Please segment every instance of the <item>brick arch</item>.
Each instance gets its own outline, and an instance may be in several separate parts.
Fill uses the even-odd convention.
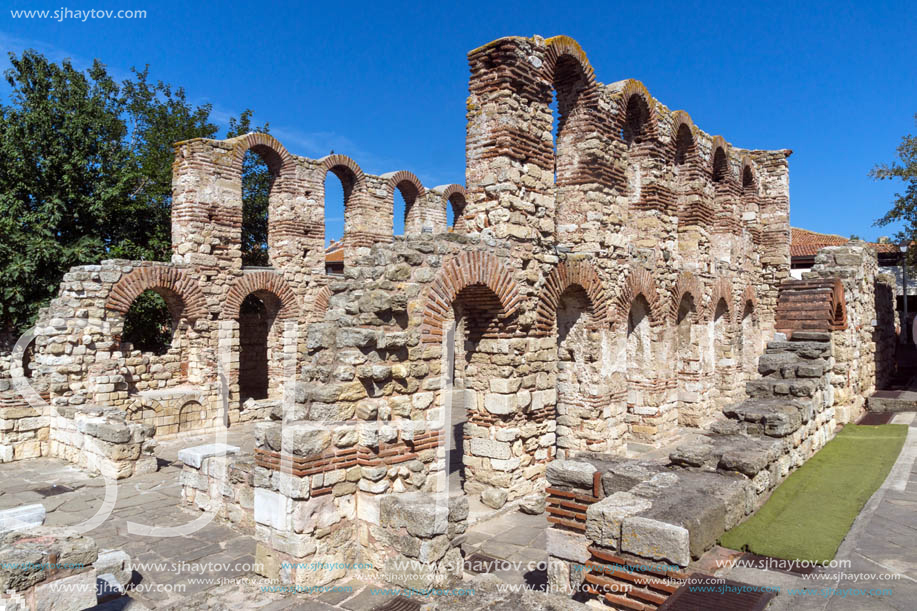
[[[250,150],[258,154],[267,165],[270,171],[277,179],[282,180],[292,176],[295,171],[295,162],[293,157],[279,141],[269,134],[252,132],[229,140],[232,144],[232,165],[234,172],[241,176],[245,153]]]
[[[405,211],[404,226],[405,236],[409,233],[419,233],[421,229],[421,224],[427,216],[427,211],[422,210],[425,203],[424,198],[425,190],[420,180],[411,172],[404,170],[380,175],[385,181],[385,200],[387,204],[393,204],[394,192],[396,188],[401,192],[405,202]]]
[[[386,198],[392,198],[396,187],[405,195],[405,189],[413,189],[412,197],[416,198],[420,197],[426,192],[420,180],[411,171],[402,170],[400,171],[383,174],[381,178],[386,179]]]
[[[747,155],[742,157],[741,168],[741,172],[739,176],[740,184],[742,188],[743,194],[752,195],[757,193],[758,183],[757,177],[754,165],[749,157]]]
[[[447,317],[447,313],[455,298],[462,289],[474,285],[483,285],[492,291],[499,301],[503,310],[501,316],[506,319],[516,310],[522,298],[517,284],[508,268],[502,264],[498,258],[491,254],[476,252],[463,252],[445,263],[428,288],[426,301],[422,314],[421,334],[423,343],[436,343],[441,341],[443,322]]]
[[[345,184],[345,197],[349,196],[349,191],[362,191],[365,187],[365,174],[357,163],[348,156],[340,154],[332,154],[318,160],[319,168],[318,182],[323,184],[329,171],[333,172],[343,182],[342,170],[347,170],[353,175],[353,184],[349,185]]]
[[[722,171],[722,182],[730,182],[734,181],[730,160],[730,146],[722,136],[715,136],[712,141],[711,152],[709,162],[709,169],[710,175],[715,180],[717,175]],[[720,167],[720,158],[725,165]],[[722,158],[717,154],[722,150]]]
[[[568,36],[560,35],[545,39],[545,45],[547,49],[543,69],[548,81],[553,83],[558,62],[561,58],[568,57],[578,63],[587,89],[595,95],[596,89],[595,73],[584,51],[576,40]]]
[[[441,192],[444,205],[447,206],[451,205],[453,209],[453,229],[456,231],[464,231],[467,227],[467,222],[464,215],[468,204],[468,197],[467,192],[464,186],[456,184],[451,184],[436,188],[437,191]]]
[[[696,128],[690,115],[685,111],[678,110],[672,113],[672,129],[670,137],[669,149],[668,153],[673,163],[675,163],[679,153],[679,147],[680,143],[679,138],[684,128],[690,136],[689,144],[685,153],[685,158],[684,162],[686,165],[697,161],[697,147]]]
[[[561,296],[570,286],[578,286],[583,289],[589,299],[594,323],[600,326],[607,324],[608,308],[608,301],[602,280],[591,263],[581,260],[576,261],[564,261],[557,265],[547,276],[544,287],[539,294],[539,302],[536,309],[536,321],[535,325],[538,332],[546,335],[552,332],[556,318],[557,309]]]
[[[311,321],[318,321],[324,318],[324,316],[329,307],[332,294],[331,290],[327,286],[323,286],[316,294],[312,301],[312,305],[309,317]]]
[[[318,167],[312,178],[315,192],[322,196],[322,206],[323,216],[327,215],[324,209],[324,187],[328,172],[333,173],[340,181],[343,189],[344,201],[344,233],[343,240],[346,246],[353,246],[370,245],[375,242],[375,237],[354,233],[353,225],[360,225],[358,220],[367,204],[367,199],[365,195],[367,188],[367,181],[366,176],[358,164],[348,156],[340,154],[332,154],[318,160]],[[324,233],[324,222],[321,226],[322,236]]]
[[[245,298],[252,293],[260,291],[266,291],[276,296],[280,302],[281,308],[277,315],[277,319],[296,319],[300,317],[300,308],[294,293],[281,275],[270,271],[259,271],[259,272],[243,274],[231,286],[226,296],[221,313],[221,320],[234,320],[238,318],[241,305]]]
[[[627,79],[621,84],[620,91],[617,96],[618,110],[618,118],[616,122],[616,137],[620,137],[622,131],[627,127],[632,101],[637,97],[647,113],[642,124],[642,138],[644,142],[658,137],[657,118],[654,99],[643,83],[635,79]]]
[[[192,321],[205,317],[207,313],[206,300],[197,282],[182,270],[173,267],[161,266],[142,266],[134,269],[121,277],[113,287],[106,301],[105,309],[122,314],[126,314],[137,297],[146,290],[157,291],[165,300],[174,318],[185,318]]]
[[[633,302],[638,296],[642,295],[649,305],[650,311],[650,322],[652,326],[660,325],[664,319],[660,311],[662,304],[657,293],[654,280],[651,273],[644,268],[631,271],[612,303],[615,324],[622,321],[626,322]]]
[[[703,294],[703,288],[697,276],[689,272],[682,272],[677,279],[675,287],[672,289],[669,310],[669,315],[673,325],[677,320],[678,314],[681,302],[685,295],[691,295],[694,301],[695,313],[695,318],[699,320],[702,316],[703,306],[702,302]]]
[[[740,303],[740,306],[736,308],[734,317],[737,324],[741,323],[747,305],[751,303],[752,309],[752,316],[754,321],[757,322],[758,313],[757,306],[757,298],[754,288],[750,285],[746,285],[743,292]]]
[[[735,309],[733,305],[732,288],[730,281],[725,278],[721,278],[714,283],[709,302],[705,314],[706,319],[712,321],[714,318],[718,304],[721,299],[725,301],[727,308],[727,318],[731,318],[734,314]]]

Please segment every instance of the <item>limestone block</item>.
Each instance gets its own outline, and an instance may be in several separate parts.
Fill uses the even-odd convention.
[[[549,483],[553,485],[570,486],[588,489],[592,489],[594,476],[596,468],[589,463],[569,460],[554,460],[547,466],[546,475]]]
[[[491,487],[482,491],[481,496],[481,501],[486,505],[494,509],[499,509],[506,503],[507,497],[507,491],[500,489]]]
[[[314,424],[285,424],[282,431],[282,447],[285,452],[300,456],[312,456],[320,453],[331,445],[332,436],[330,430],[316,429]]]
[[[590,544],[590,540],[586,535],[560,530],[556,528],[548,528],[546,531],[546,550],[550,558],[558,558],[580,564],[584,564],[590,560],[591,554],[587,548]]]
[[[648,510],[652,505],[652,501],[627,492],[617,492],[588,507],[586,514],[586,527],[585,536],[590,540],[599,545],[616,549],[620,549],[621,528],[623,521],[627,518]]]
[[[89,570],[78,574],[38,585],[34,591],[35,609],[43,611],[78,611],[96,606],[97,600],[97,571]]]
[[[254,519],[256,523],[267,525],[278,531],[288,531],[289,528],[287,516],[289,499],[281,494],[261,488],[256,488],[254,502]]]
[[[109,574],[113,576],[116,582],[123,588],[131,579],[132,575],[131,560],[129,555],[125,552],[121,550],[102,550],[99,554],[94,567],[99,575]]]
[[[45,519],[46,511],[42,504],[31,504],[3,510],[0,510],[0,534],[8,532],[24,530],[42,525]]]
[[[512,457],[511,445],[506,442],[500,442],[488,439],[474,437],[470,441],[470,450],[473,455],[505,460]]]
[[[488,393],[484,397],[484,406],[487,411],[496,415],[503,415],[513,413],[516,409],[517,404],[515,395]]]
[[[215,443],[191,447],[180,450],[177,457],[185,464],[196,469],[200,469],[205,459],[216,456],[237,454],[241,451],[239,447],[221,443]]]
[[[656,560],[666,560],[680,566],[687,566],[691,559],[689,533],[686,528],[647,518],[639,517],[628,517],[623,520],[621,527],[621,551]]]
[[[446,502],[438,502],[424,493],[408,493],[386,496],[382,498],[380,509],[381,522],[382,526],[392,528],[406,528],[411,535],[428,538],[447,532],[448,524],[449,508]]]

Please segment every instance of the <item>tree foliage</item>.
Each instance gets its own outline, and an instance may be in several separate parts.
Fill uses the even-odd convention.
[[[75,69],[69,61],[54,63],[32,50],[10,55],[11,68],[4,75],[11,89],[9,104],[0,104],[0,216],[0,333],[14,333],[31,325],[38,311],[55,294],[63,275],[71,266],[96,263],[107,258],[166,260],[171,256],[170,229],[172,144],[178,140],[216,136],[217,126],[210,121],[211,106],[190,104],[183,90],[149,78],[148,68],[132,71],[131,77],[118,84],[97,59],[85,72]],[[248,127],[251,112],[230,125],[237,132]]]
[[[890,164],[878,164],[870,171],[870,176],[877,180],[901,180],[904,184],[903,191],[895,194],[892,207],[885,215],[876,221],[876,225],[884,226],[892,223],[899,222],[903,224],[903,228],[897,235],[898,242],[905,239],[913,241],[917,238],[917,136],[909,134],[903,137],[897,149],[898,160]],[[917,122],[917,114],[914,121]]]

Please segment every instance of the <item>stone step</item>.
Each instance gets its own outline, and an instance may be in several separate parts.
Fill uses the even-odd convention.
[[[917,391],[909,390],[877,390],[867,400],[867,410],[873,412],[892,412],[913,411],[917,410]]]
[[[728,417],[744,423],[744,432],[751,435],[765,435],[771,437],[785,437],[792,434],[813,416],[813,409],[810,403],[801,401],[784,399],[751,399],[723,408],[723,413]]]

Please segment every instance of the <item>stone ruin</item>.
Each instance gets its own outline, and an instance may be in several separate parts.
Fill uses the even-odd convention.
[[[678,575],[724,532],[755,510],[775,486],[863,410],[863,398],[891,371],[895,338],[894,281],[878,274],[874,253],[856,245],[825,248],[804,280],[790,280],[788,152],[740,149],[697,128],[686,112],[669,110],[636,80],[599,84],[582,48],[569,37],[502,38],[469,52],[470,79],[467,105],[466,184],[427,188],[409,170],[371,176],[344,154],[315,160],[293,155],[266,134],[178,142],[173,167],[172,262],[114,260],[70,269],[56,298],[40,315],[26,365],[21,347],[4,357],[0,395],[0,462],[53,455],[116,480],[156,468],[156,439],[256,422],[254,455],[237,454],[223,446],[190,449],[184,456],[183,500],[256,535],[266,576],[289,583],[325,585],[344,573],[290,569],[284,562],[372,562],[381,579],[420,591],[460,578],[461,542],[472,502],[496,510],[547,496],[551,583],[563,588],[621,578],[600,568],[611,559],[640,564],[667,562]],[[273,174],[268,221],[269,268],[242,264],[242,159],[248,150],[260,155]],[[148,289],[164,297],[173,319],[172,344],[165,354],[144,353],[121,341],[125,317],[135,298]],[[342,182],[345,198],[344,275],[325,274],[324,184],[329,171]],[[610,606],[659,605],[669,591],[648,586],[627,589],[626,600],[595,594]],[[393,236],[393,198],[396,188],[405,199],[405,236]],[[412,568],[405,575],[387,569],[398,559]],[[671,444],[666,458],[639,458]]]

